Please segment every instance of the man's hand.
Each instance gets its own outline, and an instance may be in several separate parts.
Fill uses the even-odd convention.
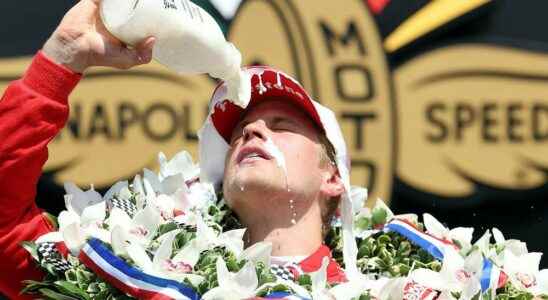
[[[149,37],[133,48],[129,48],[109,33],[102,22],[99,13],[99,0],[82,0],[65,14],[60,24],[45,44],[42,50],[46,56],[76,72],[83,73],[86,68],[93,66],[108,66],[123,69],[127,69],[136,65],[149,63],[152,57],[152,50],[155,38]]]

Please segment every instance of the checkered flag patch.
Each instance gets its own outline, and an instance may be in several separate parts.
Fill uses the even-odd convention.
[[[107,201],[111,210],[114,207],[118,208],[122,210],[127,213],[130,217],[132,217],[136,214],[137,210],[136,206],[131,200],[127,199],[119,199],[116,197],[114,197]]]
[[[282,266],[273,264],[270,269],[273,274],[278,278],[285,280],[295,281],[295,277],[293,272],[291,271],[289,267],[285,266]]]
[[[176,221],[175,222],[176,224],[178,229],[182,229],[188,232],[196,232],[197,228],[196,225],[190,225],[182,222]]]
[[[54,271],[59,272],[64,272],[72,268],[69,262],[63,258],[61,254],[56,247],[55,243],[51,242],[45,242],[39,244],[37,248],[37,252],[41,263],[45,263],[51,265]]]

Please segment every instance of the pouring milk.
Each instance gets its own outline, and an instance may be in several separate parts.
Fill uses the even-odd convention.
[[[249,75],[241,69],[242,56],[233,44],[227,42],[221,30],[215,20],[203,9],[188,0],[101,0],[100,12],[102,20],[109,32],[128,45],[134,45],[148,36],[153,36],[157,39],[153,52],[154,59],[177,73],[194,74],[200,74],[207,73],[211,76],[226,81],[228,89],[228,98],[238,105],[245,108],[249,101],[251,92]]]

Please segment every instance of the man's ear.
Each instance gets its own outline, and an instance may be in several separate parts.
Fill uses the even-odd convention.
[[[344,192],[344,185],[342,181],[339,173],[335,166],[331,165],[326,171],[325,169],[322,185],[320,189],[322,193],[329,198],[341,196]]]

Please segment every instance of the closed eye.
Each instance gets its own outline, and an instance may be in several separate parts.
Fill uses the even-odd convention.
[[[283,131],[295,131],[298,127],[299,125],[294,121],[290,119],[284,118],[276,118],[271,122],[271,126],[270,126],[272,130]]]

